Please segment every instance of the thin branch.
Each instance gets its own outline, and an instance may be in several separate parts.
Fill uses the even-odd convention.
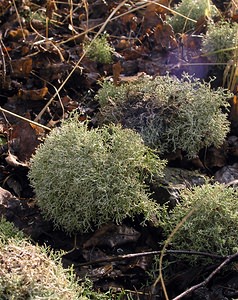
[[[161,253],[159,261],[159,275],[152,286],[152,295],[154,294],[155,290],[156,287],[160,280],[164,295],[166,300],[169,300],[165,284],[163,278],[162,270],[163,258],[166,252],[166,249],[167,247],[170,243],[173,237],[181,227],[186,221],[193,213],[195,211],[196,207],[194,207],[176,226],[171,233],[165,242],[163,247]]]
[[[51,131],[51,128],[48,127],[36,122],[31,120],[19,115],[5,109],[0,106],[0,111],[1,111],[8,114],[20,119],[25,121],[29,123],[37,126],[49,131]]]
[[[124,0],[119,4],[117,6],[111,13],[109,16],[100,28],[99,30],[94,37],[94,38],[89,45],[88,49],[86,49],[77,62],[66,78],[59,87],[58,89],[41,111],[35,119],[36,122],[40,120],[43,114],[50,104],[55,98],[63,88],[76,69],[80,67],[80,64],[83,59],[87,53],[90,47],[94,41],[104,30],[107,25],[111,20],[116,13],[127,1],[128,0]]]
[[[162,251],[150,251],[146,252],[132,253],[129,254],[121,255],[110,257],[100,259],[88,262],[76,264],[74,264],[74,266],[79,267],[91,265],[96,265],[94,264],[113,262],[120,261],[128,259],[130,259],[138,257],[156,255],[160,255]],[[204,256],[212,258],[221,260],[227,258],[227,257],[222,256],[210,253],[188,250],[166,250],[166,254],[182,254],[195,255]]]
[[[235,254],[228,256],[213,272],[202,282],[198,284],[193,286],[179,295],[172,299],[173,300],[179,300],[186,296],[187,296],[194,291],[199,288],[202,287],[206,286],[210,281],[217,273],[221,271],[222,268],[233,260],[237,258],[238,258],[238,253],[235,253]]]

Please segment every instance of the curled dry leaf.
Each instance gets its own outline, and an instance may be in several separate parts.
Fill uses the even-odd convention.
[[[175,38],[172,26],[161,19],[160,20],[154,31],[154,36],[156,43],[164,49],[173,49],[178,47],[178,44]]]
[[[35,101],[44,100],[44,98],[48,92],[48,88],[47,87],[43,87],[43,88],[35,90],[30,90],[20,89],[18,92],[18,99],[25,100],[30,100]]]
[[[19,161],[18,157],[14,155],[9,152],[6,158],[5,159],[8,164],[13,167],[27,167],[28,169],[28,164],[23,162]]]
[[[39,139],[40,139],[44,136],[45,132],[43,128],[28,123],[24,121],[22,121],[17,124],[13,126],[10,143],[12,152],[16,153],[18,160],[23,161],[27,161],[31,157],[39,143],[40,143]]]
[[[159,0],[158,3],[152,3],[147,6],[145,10],[144,21],[143,27],[146,28],[151,28],[156,26],[158,22],[158,18],[162,18],[165,19],[165,14],[169,12],[169,11],[165,8],[169,6],[169,1],[167,0]]]
[[[10,192],[5,189],[4,190],[1,186],[0,188],[0,206],[3,206],[1,205],[5,206],[7,205],[9,200],[14,198],[15,200],[15,198]]]
[[[8,37],[12,39],[13,40],[17,41],[18,40],[29,36],[29,31],[27,29],[23,29],[19,28],[15,30],[10,30],[8,33]]]

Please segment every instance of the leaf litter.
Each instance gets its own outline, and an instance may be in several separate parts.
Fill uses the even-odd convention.
[[[90,117],[92,127],[97,125],[98,102],[93,99],[100,86],[98,82],[106,78],[111,78],[116,86],[124,81],[137,80],[142,72],[152,76],[163,75],[168,72],[172,75],[180,76],[184,71],[206,80],[211,74],[208,57],[201,55],[201,37],[206,31],[207,20],[206,15],[197,21],[194,32],[187,32],[176,35],[166,20],[172,13],[171,9],[177,1],[160,0],[156,1],[83,1],[78,2],[25,0],[16,2],[3,0],[0,4],[0,83],[1,87],[0,104],[1,164],[0,213],[31,237],[35,242],[48,245],[54,249],[62,249],[70,252],[63,257],[63,263],[67,266],[74,264],[76,273],[79,277],[90,276],[96,289],[105,291],[113,287],[118,290],[129,289],[134,299],[150,299],[150,286],[155,278],[151,278],[153,263],[153,256],[135,257],[112,263],[109,258],[132,253],[143,253],[161,249],[160,244],[163,238],[161,231],[149,224],[145,227],[140,226],[140,218],[133,220],[127,220],[121,225],[107,224],[93,233],[74,238],[54,229],[50,221],[43,220],[34,198],[34,194],[27,179],[28,163],[37,146],[44,140],[50,130],[55,127],[75,109],[79,112],[82,121]],[[236,102],[233,102],[231,113],[232,133],[221,148],[204,149],[195,160],[189,160],[180,152],[168,156],[169,166],[214,176],[217,181],[228,183],[238,180],[237,163],[237,138],[238,134]],[[173,267],[175,275],[167,280],[167,289],[171,299],[201,280],[215,267],[208,269],[195,268],[191,270],[181,262]],[[217,276],[209,288],[198,289],[190,299],[220,299],[225,294],[229,300],[238,289],[238,275],[233,268],[224,275]],[[84,44],[92,41],[96,34],[105,32],[108,34],[108,40],[114,50],[112,63],[98,63],[85,55]],[[234,22],[238,20],[236,1],[213,1],[222,16]],[[156,299],[164,299],[161,286],[156,287]],[[183,182],[188,182],[183,175]],[[222,80],[218,78],[215,85]],[[106,261],[100,263],[100,258]],[[227,294],[232,289],[233,293]]]

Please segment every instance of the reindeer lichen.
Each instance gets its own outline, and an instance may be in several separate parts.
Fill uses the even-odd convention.
[[[162,174],[165,162],[158,158],[155,152],[145,146],[140,136],[132,130],[124,129],[119,126],[104,126],[99,129],[88,130],[86,125],[78,122],[77,118],[73,117],[62,125],[60,129],[53,130],[42,145],[38,149],[31,162],[31,168],[29,175],[31,183],[35,190],[38,204],[46,218],[52,219],[56,227],[63,228],[67,233],[86,232],[109,221],[121,223],[124,218],[143,213],[146,219],[151,219],[158,209],[158,205],[149,198],[148,188],[145,183],[145,178],[154,173]]]

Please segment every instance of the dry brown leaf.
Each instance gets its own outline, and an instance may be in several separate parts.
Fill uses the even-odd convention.
[[[122,23],[126,28],[131,28],[129,29],[135,32],[138,24],[138,20],[136,16],[134,14],[130,13],[131,14],[127,14],[121,17],[120,19]]]
[[[10,30],[8,33],[8,37],[11,38],[11,39],[16,41],[22,38],[25,38],[29,36],[29,31],[27,29],[23,29],[19,28],[15,30]]]
[[[154,3],[149,4],[146,8],[145,10],[144,19],[144,25],[143,23],[144,30],[147,30],[148,28],[152,28],[158,25],[158,19],[161,18],[164,20],[165,20],[165,13],[166,15],[169,11],[165,8],[162,6],[168,7],[169,7],[169,1],[167,0],[162,0],[158,1],[158,4]],[[160,4],[163,5],[163,6],[158,5]]]
[[[217,181],[221,183],[227,184],[234,181],[238,179],[238,163],[234,163],[236,164],[230,165],[225,166],[216,172],[214,178]]]
[[[13,126],[13,128],[10,142],[12,147],[14,151],[14,153],[17,153],[18,158],[22,161],[27,161],[31,157],[34,152],[36,147],[38,146],[40,142],[38,138],[39,137],[38,133],[32,126],[32,124],[30,124],[24,121],[21,121],[21,122]]]
[[[226,165],[227,163],[226,154],[223,148],[219,149],[214,147],[210,147],[206,152],[205,154],[204,165],[208,168],[210,169],[215,168],[220,168]]]
[[[113,64],[113,68],[112,66],[113,72],[113,82],[116,87],[119,84],[120,80],[120,76],[122,69],[120,61],[116,62],[118,63]]]
[[[3,206],[7,206],[9,200],[12,199],[16,199],[15,196],[13,196],[10,192],[5,189],[4,190],[1,186],[0,188],[0,206],[5,205]]]
[[[24,77],[28,77],[30,73],[32,70],[32,58],[27,57],[27,58],[18,59],[16,60],[12,60],[11,64],[12,66],[12,72],[15,77],[24,78]]]
[[[164,49],[173,49],[178,47],[178,44],[174,35],[174,32],[172,26],[166,22],[164,22],[161,18],[158,24],[155,29],[154,33],[154,37],[157,45],[161,46]]]
[[[44,100],[44,98],[48,92],[48,88],[47,87],[43,87],[43,88],[35,90],[28,90],[20,89],[18,92],[18,99],[24,100],[28,100],[35,101]]]

